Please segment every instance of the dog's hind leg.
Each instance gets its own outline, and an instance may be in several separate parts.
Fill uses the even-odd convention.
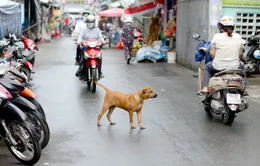
[[[112,106],[109,108],[109,112],[107,114],[107,118],[110,123],[110,125],[115,125],[116,123],[111,121],[111,116],[115,108],[115,106]]]
[[[101,126],[100,121],[105,112],[109,109],[110,105],[106,104],[104,104],[102,109],[98,116],[98,118],[97,125],[100,126]]]

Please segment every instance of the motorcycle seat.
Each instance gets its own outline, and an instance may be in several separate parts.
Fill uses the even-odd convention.
[[[10,78],[6,75],[2,77],[0,77],[0,84],[6,88],[9,92],[20,91],[18,90],[24,88],[22,84],[21,83],[16,81],[11,78]]]
[[[234,74],[234,73],[241,76],[242,77],[246,76],[244,74],[244,72],[240,69],[236,69],[234,70],[224,70],[219,72],[214,75],[216,77],[218,77],[225,74]]]

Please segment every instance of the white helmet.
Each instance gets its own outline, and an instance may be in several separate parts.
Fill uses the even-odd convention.
[[[235,26],[235,19],[231,16],[224,16],[220,19],[219,23],[223,25],[221,26]]]
[[[0,59],[0,76],[5,75],[9,70],[9,66],[8,62],[4,59]]]
[[[87,17],[87,21],[86,19],[87,26],[90,30],[91,29],[95,28],[96,20],[95,16],[91,15],[90,15],[88,16]]]
[[[127,23],[128,22],[132,23],[133,21],[132,17],[127,17],[124,22]]]

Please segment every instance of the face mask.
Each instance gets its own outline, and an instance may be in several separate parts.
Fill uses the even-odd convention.
[[[93,29],[95,26],[95,22],[89,22],[91,23],[87,23],[87,26],[89,29]]]
[[[84,17],[83,15],[83,21],[86,22],[87,21],[87,17]]]

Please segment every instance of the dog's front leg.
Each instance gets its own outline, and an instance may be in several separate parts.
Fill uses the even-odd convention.
[[[145,128],[142,122],[142,109],[141,109],[137,111],[137,115],[138,123],[141,129],[145,129]]]
[[[133,111],[129,111],[130,127],[133,129],[137,128],[134,126],[133,119]]]

